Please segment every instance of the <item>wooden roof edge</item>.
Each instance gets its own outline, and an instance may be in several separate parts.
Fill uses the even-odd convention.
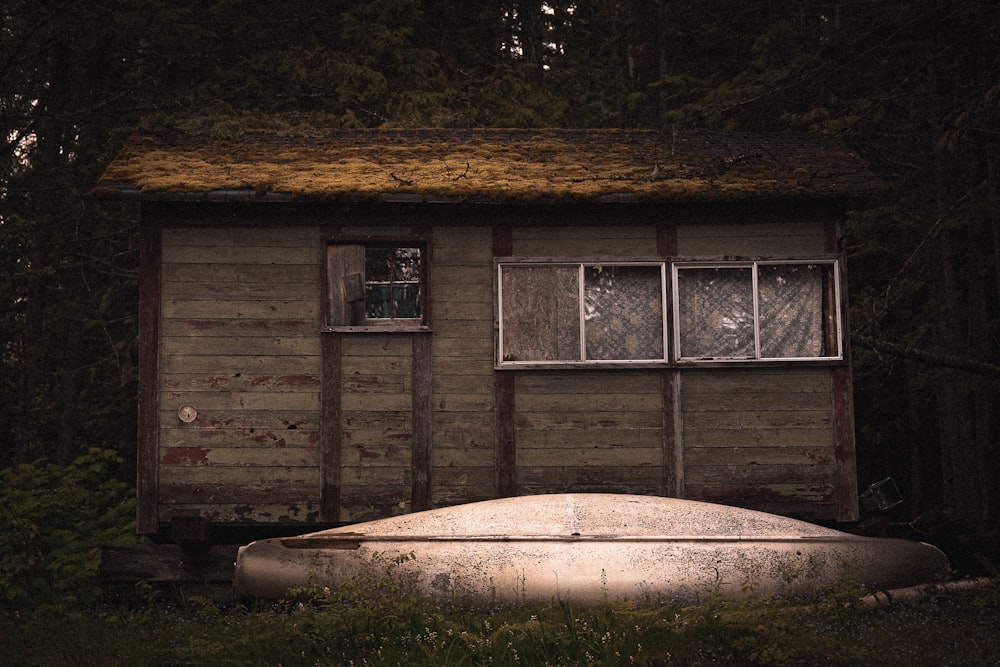
[[[693,205],[759,203],[775,201],[809,203],[826,206],[832,205],[845,210],[863,208],[883,194],[884,190],[842,192],[802,191],[772,191],[753,193],[745,193],[740,196],[713,196],[705,194],[690,196],[651,197],[628,192],[605,194],[592,197],[538,197],[530,199],[466,196],[451,196],[385,192],[372,195],[360,193],[320,196],[303,195],[281,192],[262,192],[252,189],[231,189],[200,192],[145,191],[130,184],[101,184],[88,194],[93,198],[133,203],[192,203],[329,204],[349,204],[440,205],[506,206],[587,205],[610,206]]]
[[[295,201],[364,201],[430,203],[615,203],[799,199],[858,199],[878,194],[886,186],[859,155],[827,136],[797,133],[723,133],[700,131],[673,132],[652,130],[573,129],[405,129],[340,131],[294,138],[265,132],[251,132],[236,140],[185,134],[171,138],[139,133],[133,137],[98,182],[91,194],[128,201],[282,202]],[[582,150],[601,153],[603,144],[590,142],[584,137],[622,137],[621,147],[633,145],[629,138],[663,137],[660,146],[667,146],[672,159],[674,139],[681,145],[692,139],[697,145],[684,146],[684,157],[678,156],[678,176],[672,167],[661,170],[658,162],[644,151],[619,158],[623,172],[643,168],[642,159],[652,159],[653,174],[637,180],[717,178],[724,182],[717,188],[687,192],[684,187],[652,190],[640,184],[639,190],[607,188],[595,189],[565,187],[547,188],[543,180],[515,195],[487,182],[449,192],[447,187],[424,188],[387,172],[402,188],[397,192],[375,188],[355,189],[349,181],[329,190],[290,187],[283,177],[243,175],[239,178],[220,178],[218,173],[229,173],[225,160],[234,159],[233,165],[254,166],[253,151],[273,152],[267,146],[284,144],[293,150],[322,144],[335,151],[378,148],[378,138],[391,139],[395,148],[410,143],[399,139],[432,139],[432,147],[424,147],[429,159],[452,139],[459,141],[484,138],[487,145],[504,136],[524,140],[540,135],[572,139],[559,150],[573,156],[577,137]],[[177,165],[175,183],[151,188],[138,166],[145,157],[158,151],[179,151],[189,162]],[[753,177],[737,174],[746,164],[759,161],[771,169],[776,162],[786,180],[752,187]],[[146,170],[156,176],[170,173],[159,154]],[[761,154],[732,153],[741,143],[762,141],[766,144],[750,146]],[[204,189],[198,188],[198,175],[203,165],[217,172],[204,179]],[[731,170],[742,183],[724,183]],[[296,162],[286,162],[294,178]],[[263,160],[272,170],[278,162]],[[612,178],[583,178],[579,180],[616,180]],[[497,144],[497,150],[503,153],[507,144]],[[257,141],[257,148],[243,149]],[[533,160],[536,170],[543,161]],[[381,166],[391,171],[391,162]]]

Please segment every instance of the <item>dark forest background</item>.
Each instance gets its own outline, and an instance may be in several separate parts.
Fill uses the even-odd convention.
[[[0,12],[0,469],[43,458],[64,465],[92,447],[121,452],[124,478],[130,479],[135,437],[138,237],[136,208],[92,199],[86,194],[131,132],[179,128],[234,135],[245,128],[460,127],[626,127],[672,129],[808,131],[832,136],[861,154],[888,183],[887,196],[849,218],[849,274],[860,488],[892,475],[906,498],[894,521],[932,516],[996,550],[1000,421],[1000,14],[994,0],[336,0],[5,0]]]

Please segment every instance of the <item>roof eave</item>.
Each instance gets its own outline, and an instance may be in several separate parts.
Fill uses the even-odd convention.
[[[498,197],[487,194],[454,196],[434,194],[385,192],[373,193],[347,192],[320,196],[248,189],[222,189],[199,192],[152,191],[126,184],[103,184],[90,192],[93,197],[128,202],[281,203],[358,203],[472,205],[619,205],[644,204],[649,205],[706,204],[777,201],[824,202],[837,201],[852,205],[868,201],[880,195],[882,191],[865,189],[824,191],[810,190],[773,190],[758,192],[743,192],[721,197],[718,192],[693,195],[676,194],[669,196],[641,195],[629,192],[610,193],[586,197],[567,196],[524,198]]]

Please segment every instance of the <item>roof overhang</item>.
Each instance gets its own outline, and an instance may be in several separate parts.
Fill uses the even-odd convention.
[[[134,135],[108,168],[93,193],[129,201],[242,202],[372,202],[428,204],[624,204],[802,200],[863,200],[881,191],[882,183],[858,156],[829,139],[812,135],[679,133],[633,130],[360,130],[332,132],[321,136],[291,137],[257,133],[226,139],[184,135],[167,138],[148,135]]]

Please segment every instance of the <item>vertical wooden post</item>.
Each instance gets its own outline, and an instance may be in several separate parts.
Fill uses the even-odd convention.
[[[515,375],[510,372],[494,371],[495,450],[496,494],[500,497],[516,496],[516,424]],[[496,225],[493,230],[493,242],[492,253],[494,257],[507,257],[513,255],[513,238],[511,226],[505,225]]]
[[[683,445],[681,434],[680,399],[681,381],[680,371],[676,368],[666,368],[662,375],[662,438],[663,494],[669,497],[684,497],[684,468]],[[662,222],[657,225],[657,253],[660,257],[669,258],[677,254],[677,228],[675,223]],[[667,307],[667,326],[672,328],[672,297],[668,281]],[[667,340],[673,342],[673,336],[669,335]]]
[[[498,497],[506,497],[516,495],[516,445],[515,412],[515,376],[509,372],[495,372],[494,395],[496,432],[495,436],[496,458],[496,489]]]
[[[846,262],[842,242],[842,226],[839,220],[828,220],[825,224],[826,246],[827,252],[840,254],[841,303],[833,304],[841,311],[842,323],[844,364],[832,369],[833,419],[835,453],[836,459],[834,497],[837,519],[841,521],[854,521],[859,519],[857,465],[854,419],[848,312],[846,303],[847,294]]]
[[[837,517],[838,521],[854,521],[859,519],[856,450],[853,423],[852,379],[850,367],[845,365],[834,368],[832,378],[836,466],[834,496]]]
[[[341,459],[342,437],[341,421],[342,417],[342,333],[321,333],[321,395],[320,448],[321,505],[320,510],[321,521],[330,522],[338,521],[341,498]]]
[[[138,397],[137,470],[137,532],[141,534],[157,533],[159,529],[159,497],[158,470],[160,373],[159,368],[159,336],[161,309],[162,226],[160,220],[144,205],[140,233],[139,289],[140,293],[138,358],[139,370]]]
[[[412,475],[411,506],[413,511],[419,511],[431,508],[431,451],[432,429],[432,337],[429,331],[412,334],[412,429],[411,461]]]

